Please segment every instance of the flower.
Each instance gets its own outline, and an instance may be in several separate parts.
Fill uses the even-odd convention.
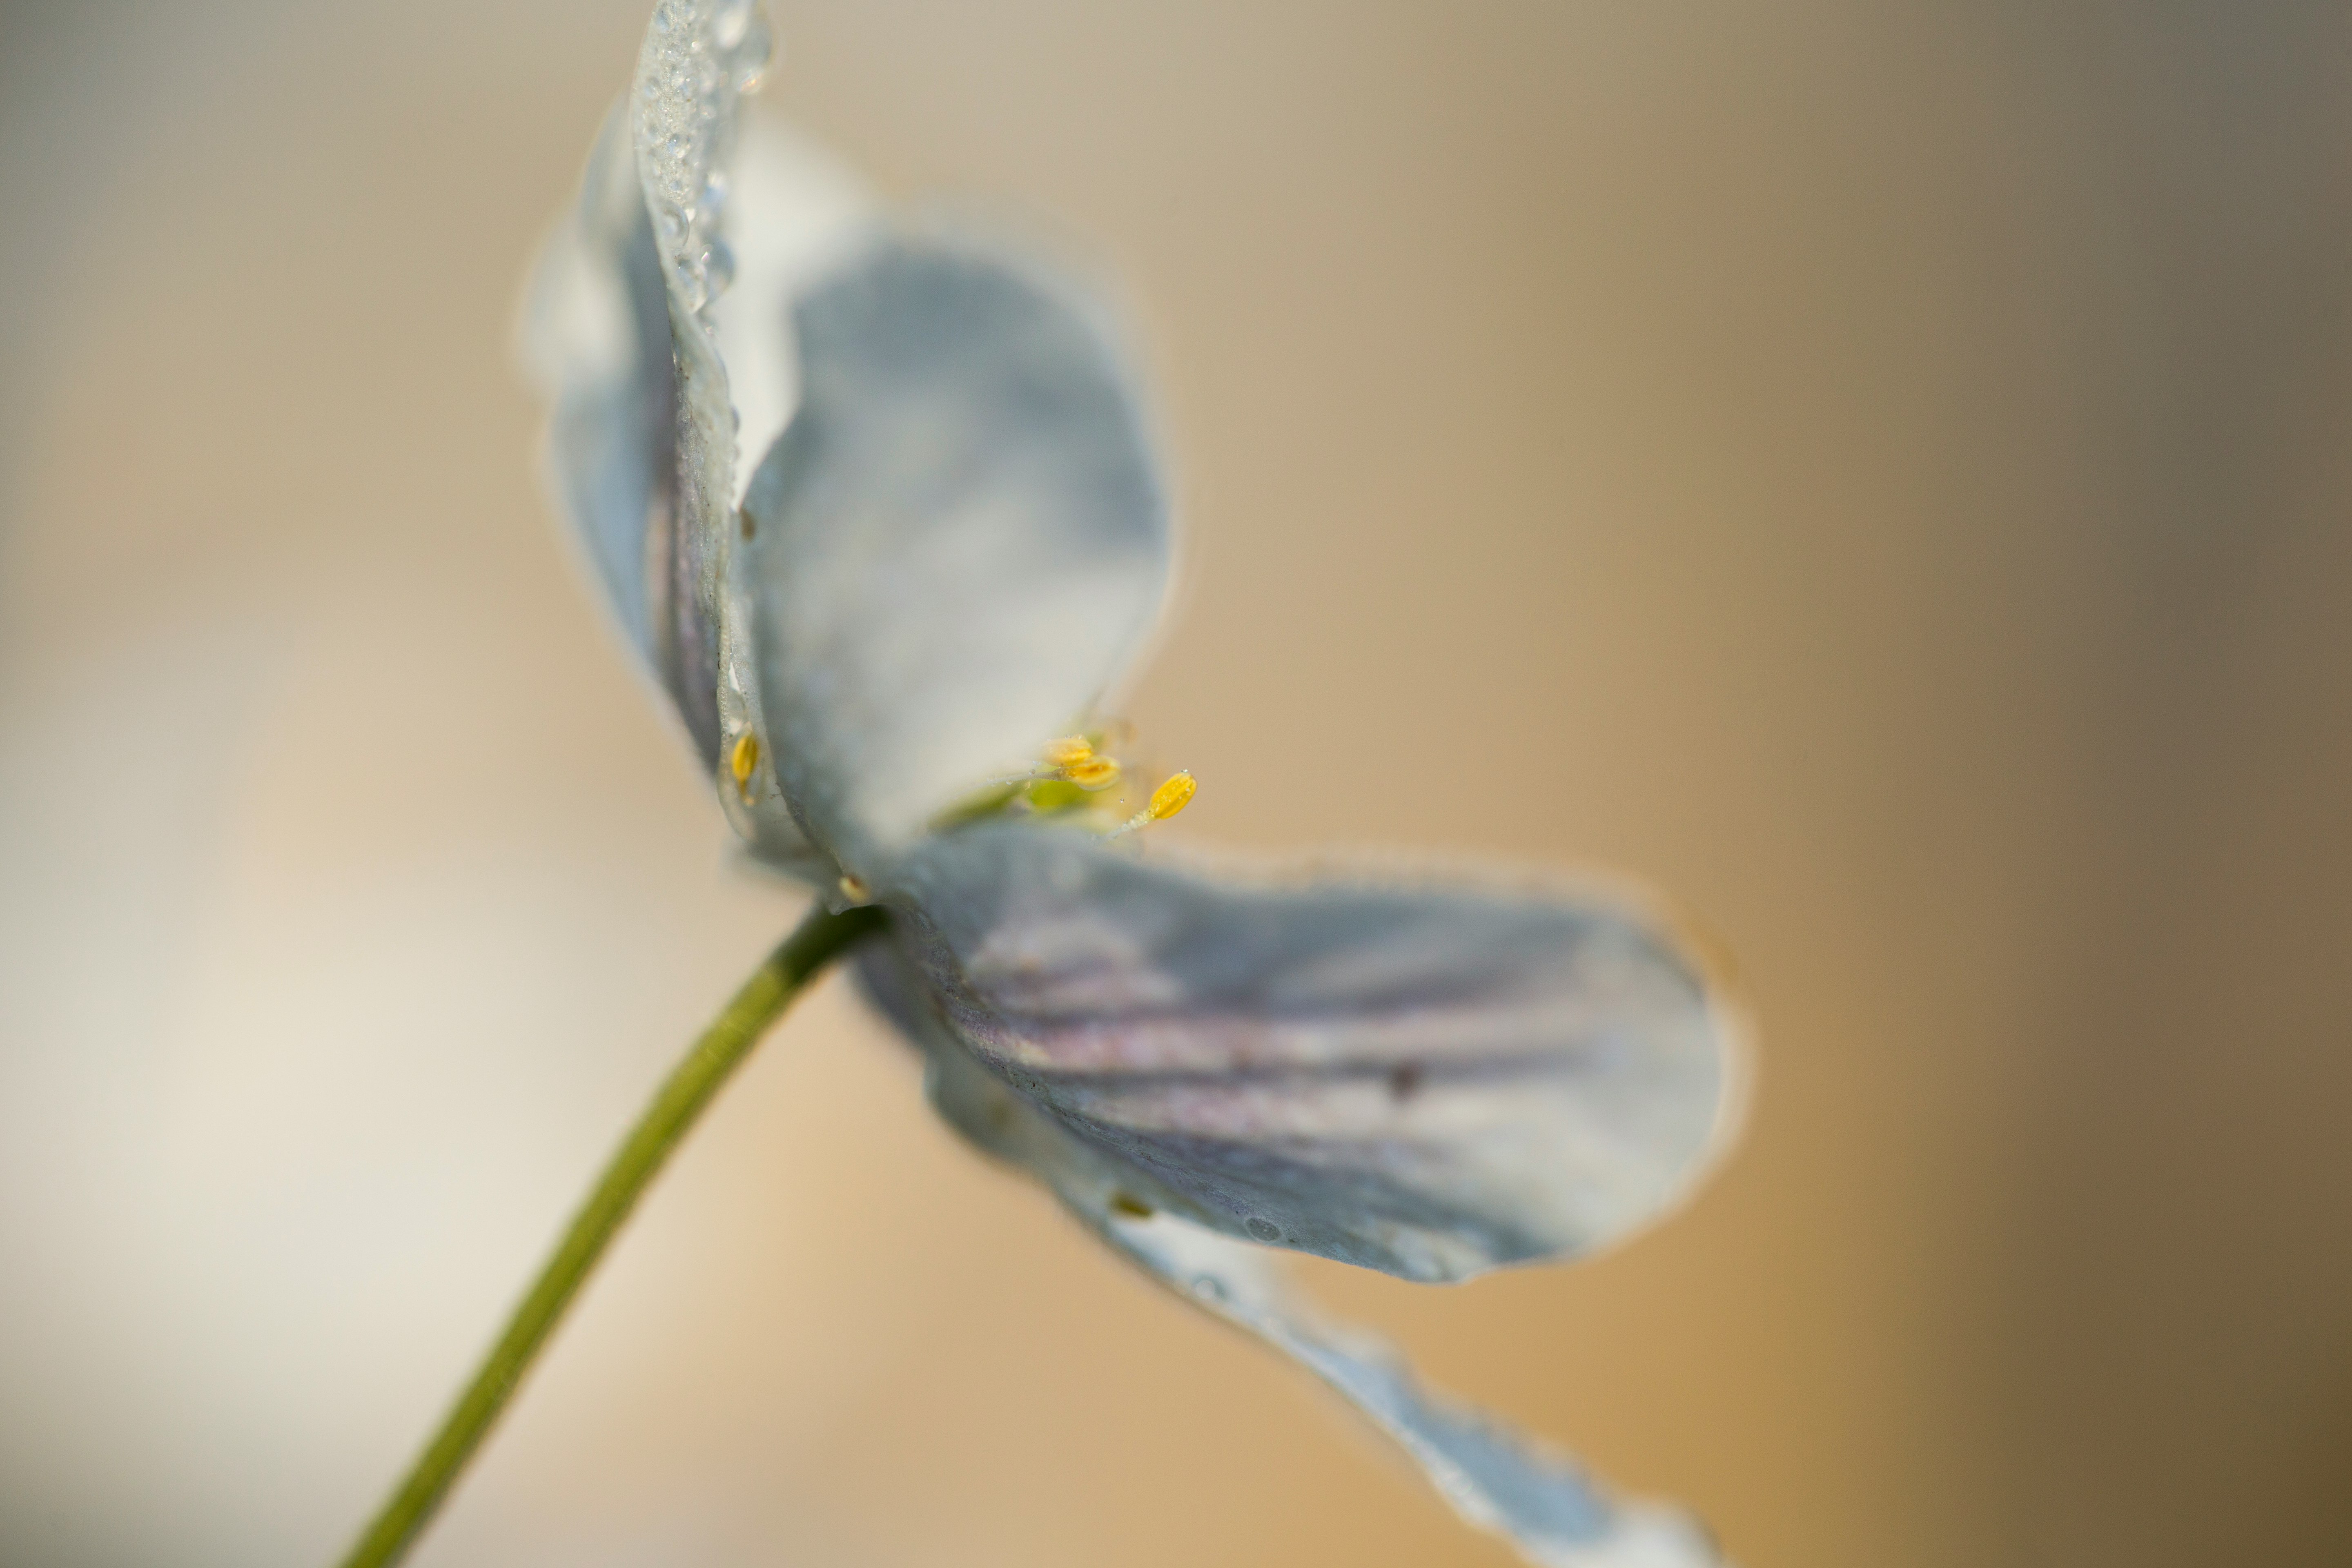
[[[632,90],[598,141],[579,203],[542,259],[531,321],[533,356],[554,405],[549,448],[556,486],[631,640],[668,695],[749,851],[844,903],[887,907],[892,933],[856,960],[868,995],[925,1054],[933,1103],[969,1141],[1042,1180],[1092,1232],[1162,1283],[1303,1363],[1400,1441],[1462,1512],[1547,1564],[1671,1568],[1720,1561],[1687,1515],[1612,1495],[1576,1467],[1421,1386],[1388,1350],[1317,1320],[1272,1264],[1287,1248],[1430,1282],[1592,1250],[1671,1207],[1728,1139],[1742,1089],[1738,1017],[1685,949],[1633,904],[1539,885],[1356,868],[1278,875],[1143,858],[1125,834],[1182,807],[1191,775],[1172,777],[1122,821],[1100,808],[1135,780],[1107,714],[1160,613],[1170,565],[1169,512],[1134,376],[1108,323],[1082,290],[1023,259],[875,214],[848,179],[737,109],[766,56],[765,26],[743,0],[662,0]]]

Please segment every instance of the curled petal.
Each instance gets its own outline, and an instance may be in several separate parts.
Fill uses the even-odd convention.
[[[642,44],[627,109],[635,164],[664,279],[673,376],[667,529],[649,534],[648,556],[661,674],[708,768],[720,766],[720,589],[735,485],[734,416],[727,373],[704,313],[732,272],[722,225],[742,80],[722,29],[757,12],[746,0],[658,0]]]
[[[942,1115],[983,1150],[1038,1175],[1105,1242],[1172,1291],[1287,1354],[1332,1387],[1400,1445],[1465,1521],[1509,1539],[1528,1560],[1549,1568],[1723,1568],[1724,1561],[1696,1521],[1673,1506],[1618,1496],[1577,1464],[1479,1413],[1423,1387],[1397,1353],[1366,1334],[1328,1324],[1291,1290],[1271,1255],[1166,1213],[1152,1213],[1136,1197],[1131,1175],[981,1066],[924,1014],[920,981],[886,950],[869,950],[863,971],[870,991],[915,1037],[929,1055],[929,1089]]]
[[[620,110],[606,121],[590,160],[577,203],[545,242],[535,269],[524,325],[524,351],[534,379],[551,405],[545,457],[556,498],[585,548],[627,637],[650,671],[660,669],[664,656],[656,644],[655,584],[648,570],[656,537],[666,536],[672,507],[673,419],[670,331],[661,268]]]
[[[815,858],[782,804],[762,747],[735,752],[740,738],[762,731],[756,674],[747,650],[740,584],[730,547],[745,465],[738,460],[739,433],[763,447],[785,423],[795,391],[788,314],[793,292],[865,222],[866,201],[854,180],[781,127],[740,113],[742,90],[765,56],[765,22],[749,0],[663,0],[649,25],[633,90],[599,135],[578,202],[542,248],[525,319],[525,354],[552,409],[547,447],[552,484],[633,646],[667,695],[753,854],[787,868],[813,868]]]
[[[1100,330],[1064,290],[1028,269],[954,242],[898,237],[878,241],[799,300],[795,321],[803,375],[800,410],[754,476],[746,502],[752,535],[742,547],[779,779],[804,828],[849,871],[871,881],[894,851],[922,834],[940,812],[995,777],[1027,767],[1046,742],[1073,729],[1140,648],[1164,597],[1167,515],[1131,377]]]
[[[784,427],[799,398],[798,357],[791,329],[793,305],[803,289],[859,240],[871,225],[869,197],[856,179],[814,146],[757,112],[745,113],[731,164],[728,235],[734,249],[735,281],[707,311],[727,373],[737,419],[737,453],[763,451]],[[737,527],[724,530],[719,604],[718,715],[723,752],[718,787],[730,819],[757,859],[793,874],[829,885],[837,874],[802,833],[777,785],[754,649],[753,589]],[[736,500],[751,479],[751,464],[736,464]],[[760,738],[746,751],[744,737]]]
[[[901,914],[899,938],[940,1025],[979,1061],[1099,1156],[1127,1171],[1146,1197],[1221,1231],[1423,1280],[1456,1279],[1497,1265],[1584,1253],[1654,1216],[1680,1197],[1727,1138],[1738,1109],[1742,1055],[1737,1018],[1682,948],[1624,906],[1592,899],[1336,877],[1268,885],[1150,866],[1073,831],[1001,824],[934,838],[906,856],[881,893]]]
[[[1550,1568],[1721,1568],[1723,1560],[1702,1527],[1679,1509],[1615,1496],[1576,1463],[1533,1442],[1493,1418],[1423,1387],[1400,1355],[1370,1335],[1326,1324],[1290,1288],[1269,1258],[1252,1247],[1171,1215],[1124,1217],[1113,1212],[1097,1223],[1103,1238],[1160,1281],[1297,1360],[1351,1403],[1412,1455],[1447,1501],[1469,1522],[1508,1538],[1530,1562]]]

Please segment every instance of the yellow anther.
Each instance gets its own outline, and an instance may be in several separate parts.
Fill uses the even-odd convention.
[[[1177,815],[1190,804],[1197,790],[1196,779],[1187,771],[1180,771],[1162,783],[1153,793],[1144,814],[1150,821],[1164,821]]]
[[[1113,759],[1096,754],[1076,763],[1062,765],[1060,770],[1063,777],[1085,790],[1097,791],[1117,784],[1121,774],[1121,765]]]
[[[863,880],[852,875],[845,874],[837,881],[837,890],[841,897],[853,905],[863,905],[871,902],[871,889]]]
[[[1160,821],[1164,821],[1181,812],[1192,800],[1197,791],[1197,780],[1187,771],[1181,771],[1168,777],[1153,793],[1146,807],[1107,836],[1116,838]]]
[[[1097,751],[1093,742],[1086,735],[1070,735],[1048,742],[1043,749],[1043,757],[1048,771],[1043,776],[1062,779],[1088,791],[1099,791],[1119,781],[1122,770],[1118,761]]]
[[[747,731],[733,743],[729,759],[729,769],[737,788],[748,803],[750,799],[750,784],[760,758],[760,744],[754,732]]]

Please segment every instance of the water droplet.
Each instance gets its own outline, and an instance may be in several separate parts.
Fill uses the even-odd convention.
[[[1227,1292],[1223,1281],[1213,1276],[1201,1275],[1192,1281],[1192,1288],[1196,1296],[1206,1301],[1221,1303],[1227,1300]]]
[[[699,259],[682,258],[678,268],[680,300],[689,312],[699,312],[709,301],[710,293]]]
[[[1280,1239],[1283,1233],[1277,1226],[1262,1217],[1253,1216],[1244,1221],[1244,1227],[1250,1236],[1263,1242],[1273,1242]]]
[[[703,268],[708,290],[713,296],[724,291],[735,276],[736,262],[730,247],[722,239],[713,239],[709,245]]]
[[[732,81],[738,91],[746,92],[755,90],[766,75],[773,56],[773,34],[764,14],[756,14],[741,43],[733,50],[730,64]]]
[[[714,229],[723,215],[728,195],[728,182],[723,172],[714,170],[706,178],[703,188],[697,200],[695,221],[705,229]]]

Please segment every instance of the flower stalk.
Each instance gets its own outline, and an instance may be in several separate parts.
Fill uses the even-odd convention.
[[[387,1568],[404,1558],[502,1413],[588,1277],[674,1150],[767,1030],[829,963],[859,940],[880,930],[887,918],[877,907],[831,912],[820,905],[763,962],[672,1070],[615,1152],[472,1379],[402,1480],[346,1557],[340,1568]]]

